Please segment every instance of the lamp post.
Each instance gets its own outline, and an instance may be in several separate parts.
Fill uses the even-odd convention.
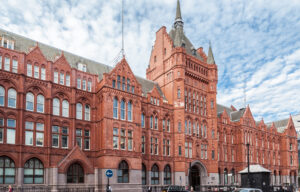
[[[248,187],[251,187],[250,180],[250,169],[249,154],[249,148],[250,144],[248,143],[246,144],[247,148],[247,164],[248,168],[247,179],[247,183]]]

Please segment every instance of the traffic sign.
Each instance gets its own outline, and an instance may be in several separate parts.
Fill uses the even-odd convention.
[[[113,175],[113,171],[110,169],[108,169],[108,171],[107,169],[105,173],[108,178],[112,177]]]

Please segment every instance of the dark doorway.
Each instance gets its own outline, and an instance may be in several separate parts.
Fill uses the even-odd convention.
[[[200,190],[201,181],[200,178],[200,172],[198,167],[194,165],[194,166],[191,167],[190,176],[190,182],[191,180],[190,184],[193,188],[193,189],[198,191],[199,190]]]

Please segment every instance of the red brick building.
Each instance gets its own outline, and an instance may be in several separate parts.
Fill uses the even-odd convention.
[[[54,192],[62,186],[94,186],[97,191],[104,190],[107,183],[105,171],[112,168],[114,175],[110,181],[113,189],[132,191],[141,190],[144,185],[188,185],[197,186],[239,183],[241,178],[237,173],[247,166],[247,151],[246,144],[250,143],[250,164],[261,164],[272,172],[272,183],[295,183],[298,166],[297,141],[295,129],[291,118],[272,123],[256,122],[253,117],[249,106],[245,109],[236,110],[233,106],[229,107],[218,105],[216,101],[218,74],[211,47],[206,55],[202,47],[195,49],[183,31],[184,26],[178,1],[174,25],[169,34],[164,26],[158,30],[146,73],[147,80],[133,74],[128,63],[123,59],[114,68],[75,55],[0,29],[0,185],[12,184],[18,186],[26,186],[34,184],[51,186]]]

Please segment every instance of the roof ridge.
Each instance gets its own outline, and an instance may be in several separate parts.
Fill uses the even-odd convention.
[[[22,38],[33,42],[37,42],[38,43],[38,47],[40,47],[40,45],[45,46],[49,48],[54,49],[60,52],[63,51],[65,55],[65,53],[66,53],[73,56],[79,57],[88,61],[96,63],[102,65],[107,66],[113,68],[113,67],[106,64],[102,63],[99,62],[85,57],[68,51],[64,50],[59,48],[40,41],[29,38],[19,34],[17,34],[13,32],[8,31],[4,29],[0,28],[0,31],[2,31],[8,34],[8,35],[11,34],[20,38]]]

